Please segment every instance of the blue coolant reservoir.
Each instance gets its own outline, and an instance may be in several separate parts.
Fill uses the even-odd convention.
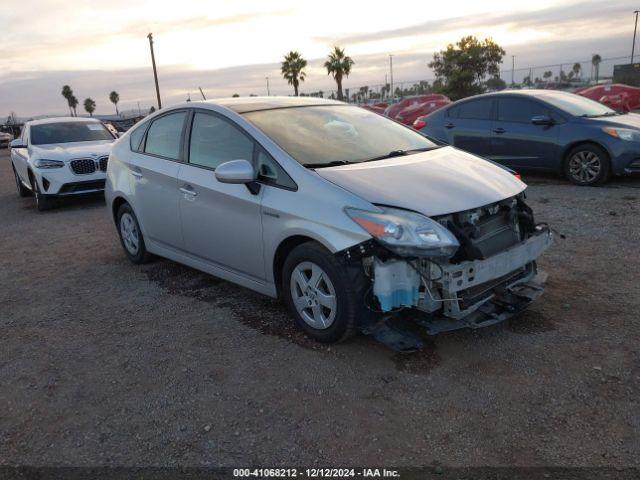
[[[397,260],[391,260],[384,263],[375,258],[374,265],[374,279],[373,292],[378,300],[383,311],[389,311],[401,306],[414,306],[418,304],[419,296],[420,276],[416,270],[405,261]]]

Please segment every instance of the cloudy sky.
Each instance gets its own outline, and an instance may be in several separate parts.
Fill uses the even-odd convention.
[[[401,2],[360,2],[345,0],[306,2],[295,0],[250,1],[178,0],[27,0],[17,1],[2,0],[0,7],[0,117],[14,111],[19,117],[66,112],[65,102],[60,93],[62,85],[70,84],[80,101],[91,96],[98,104],[96,113],[113,114],[113,106],[108,101],[108,92],[118,90],[122,109],[137,108],[138,101],[147,110],[155,98],[147,34],[153,32],[163,103],[168,104],[199,97],[199,85],[208,97],[256,94],[266,94],[266,76],[269,80],[272,94],[291,94],[291,88],[281,78],[278,65],[284,53],[296,48],[310,61],[302,92],[329,91],[336,86],[321,65],[333,44],[343,46],[356,63],[345,87],[383,84],[389,71],[389,54],[393,54],[395,84],[433,78],[428,66],[432,53],[468,34],[495,39],[508,53],[502,68],[504,78],[511,79],[511,55],[515,55],[516,69],[587,60],[596,52],[604,58],[630,56],[635,3],[626,0],[612,1],[511,0],[501,1],[452,0],[448,2],[405,1]],[[624,61],[610,61],[600,67],[604,71]],[[515,70],[516,80],[528,74],[528,70]],[[589,63],[583,63],[583,70],[589,75]],[[542,76],[542,68],[534,71],[534,76]]]

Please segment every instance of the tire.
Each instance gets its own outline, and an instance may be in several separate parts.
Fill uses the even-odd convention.
[[[32,195],[32,191],[30,190],[24,185],[16,171],[12,163],[12,167],[15,178],[17,190],[20,197],[28,197]]]
[[[53,208],[54,204],[53,200],[49,197],[43,194],[40,190],[38,183],[34,177],[31,177],[32,191],[36,202],[36,206],[39,211],[45,211],[49,210]]]
[[[141,232],[137,218],[131,207],[125,203],[119,209],[117,215],[117,227],[121,243],[126,255],[132,263],[137,264],[147,263],[151,259],[151,254],[147,251],[142,232]]]
[[[344,341],[354,336],[358,330],[358,321],[364,314],[364,297],[368,280],[361,268],[344,266],[327,249],[315,242],[309,242],[300,245],[292,250],[284,262],[282,280],[282,292],[286,303],[298,327],[314,340],[324,343],[334,343]]]
[[[569,181],[580,186],[599,186],[605,183],[609,178],[611,171],[611,165],[608,153],[602,147],[592,144],[578,145],[570,151],[566,157],[564,164],[564,174]]]

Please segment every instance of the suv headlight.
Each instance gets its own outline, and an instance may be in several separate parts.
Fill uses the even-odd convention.
[[[619,138],[623,140],[630,141],[640,141],[640,131],[629,129],[624,128],[604,127],[602,130],[606,133],[614,137]]]
[[[366,231],[392,251],[402,256],[451,257],[461,245],[451,232],[435,221],[423,215],[405,210],[387,207],[378,207],[383,211],[379,213],[352,208],[346,208],[345,213]]]
[[[44,169],[61,168],[64,166],[64,162],[57,160],[38,159],[34,161],[34,165],[38,168]]]

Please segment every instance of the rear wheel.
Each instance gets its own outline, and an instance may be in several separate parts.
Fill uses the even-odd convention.
[[[308,242],[297,247],[291,252],[285,261],[283,270],[282,289],[286,303],[298,326],[310,337],[320,342],[329,343],[344,341],[357,333],[358,321],[364,313],[364,286],[366,279],[362,271],[342,265],[330,252],[316,242]]]
[[[27,197],[32,195],[32,192],[24,185],[19,176],[12,164],[12,167],[16,183],[17,190],[20,197]]]
[[[138,264],[146,263],[150,259],[150,255],[146,249],[145,242],[136,217],[133,211],[129,205],[125,203],[119,208],[117,216],[117,222],[118,230],[122,246],[127,256],[133,263]]]
[[[572,183],[582,186],[597,186],[601,185],[607,181],[609,177],[611,168],[609,158],[607,152],[599,146],[586,144],[587,145],[580,145],[571,150],[567,156],[565,163],[564,170],[566,176]]]
[[[40,190],[37,180],[33,176],[31,177],[32,189],[35,199],[37,208],[39,211],[43,211],[50,210],[54,205],[53,200],[42,193]]]

